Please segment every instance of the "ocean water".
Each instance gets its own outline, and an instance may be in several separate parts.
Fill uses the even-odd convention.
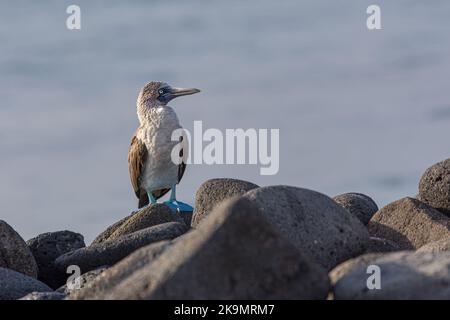
[[[416,194],[419,177],[429,165],[449,157],[450,109],[449,77],[450,73],[449,1],[436,0],[432,3],[415,0],[377,1],[382,10],[382,30],[370,31],[366,28],[366,8],[374,2],[364,0],[328,1],[269,0],[247,1],[76,1],[81,8],[82,30],[70,31],[65,27],[67,1],[18,1],[0,2],[0,219],[6,220],[26,239],[44,232],[68,229],[82,233],[88,242],[105,227],[131,212],[137,205],[128,177],[127,154],[130,139],[137,125],[135,102],[140,87],[150,80],[162,80],[174,85],[201,88],[203,93],[172,102],[184,127],[191,129],[195,120],[202,120],[205,128],[280,128],[280,170],[276,176],[261,176],[257,165],[191,165],[178,189],[179,198],[192,203],[196,189],[204,180],[215,177],[236,177],[263,185],[286,184],[317,190],[331,196],[355,190],[372,196],[379,206],[404,196]]]

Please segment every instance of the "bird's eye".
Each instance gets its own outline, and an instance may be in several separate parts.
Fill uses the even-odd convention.
[[[164,94],[164,89],[159,89],[159,91],[158,91],[160,95]]]

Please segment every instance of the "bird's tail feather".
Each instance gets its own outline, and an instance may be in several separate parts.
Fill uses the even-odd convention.
[[[138,207],[139,209],[149,204],[149,200],[148,196],[146,192],[142,192],[139,197]]]

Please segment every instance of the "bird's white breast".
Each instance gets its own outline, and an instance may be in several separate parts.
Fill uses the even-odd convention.
[[[137,133],[137,138],[144,142],[147,148],[148,154],[144,172],[141,178],[141,184],[147,191],[151,191],[164,188],[170,188],[178,182],[178,165],[172,162],[171,154],[174,147],[179,141],[172,141],[171,137],[174,130],[181,128],[176,114],[171,107],[165,106],[161,107],[152,108],[146,116],[146,121],[143,122]]]

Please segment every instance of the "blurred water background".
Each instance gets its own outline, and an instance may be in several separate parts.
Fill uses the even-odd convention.
[[[421,173],[433,163],[449,157],[450,107],[450,43],[449,30],[450,2],[444,0],[424,1],[414,0],[376,1],[382,8],[382,31],[368,31],[366,27],[366,8],[374,2],[365,0],[327,1],[270,0],[246,1],[76,1],[82,11],[82,31],[69,31],[66,27],[66,8],[72,1],[18,1],[0,2],[0,219],[6,220],[26,239],[43,232],[67,229],[82,233],[88,242],[107,226],[132,211],[137,205],[128,177],[127,154],[130,139],[137,125],[135,102],[139,88],[149,80],[163,80],[174,85],[201,88],[203,93],[172,102],[184,127],[191,129],[195,120],[202,120],[205,128],[280,128],[280,172],[274,176],[260,176],[258,166],[190,166],[179,188],[179,198],[192,203],[198,185],[210,177],[236,177],[262,185],[287,184],[318,190],[331,196],[351,190],[371,195],[380,206],[406,195],[415,196]]]

